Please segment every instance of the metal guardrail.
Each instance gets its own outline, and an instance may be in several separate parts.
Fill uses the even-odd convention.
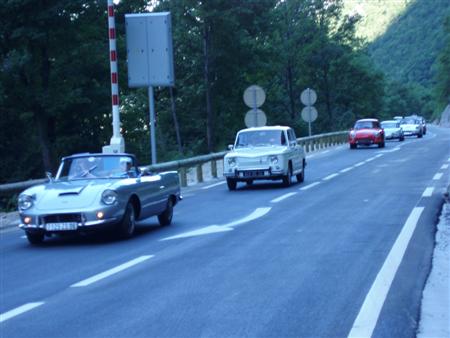
[[[179,172],[180,183],[183,187],[187,186],[187,176],[189,168],[195,168],[197,181],[199,183],[204,181],[203,174],[202,165],[211,161],[211,173],[212,177],[217,178],[217,161],[222,160],[225,155],[228,151],[221,152],[198,156],[186,159],[145,166],[141,167],[154,172],[158,172],[174,170]],[[306,153],[342,144],[347,142],[348,131],[341,131],[300,138],[297,139],[298,143],[303,147]],[[35,179],[26,181],[0,185],[0,195],[11,195],[18,192],[35,185],[49,181],[46,179]]]

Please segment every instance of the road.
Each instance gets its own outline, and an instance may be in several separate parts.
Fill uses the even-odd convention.
[[[436,221],[442,204],[442,194],[446,187],[450,161],[450,130],[431,127],[423,139],[407,138],[405,142],[386,142],[386,148],[360,148],[352,150],[345,146],[309,156],[305,182],[284,189],[279,182],[257,182],[252,186],[239,185],[237,191],[229,192],[223,180],[214,184],[196,186],[185,191],[184,200],[175,208],[174,223],[169,227],[159,227],[156,217],[143,221],[136,236],[127,241],[117,241],[107,237],[87,237],[51,238],[42,246],[30,246],[19,229],[1,232],[1,274],[0,337],[350,337],[366,336],[381,337],[415,337],[423,287],[430,269]]]

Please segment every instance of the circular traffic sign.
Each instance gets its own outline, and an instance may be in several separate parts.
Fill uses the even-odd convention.
[[[317,95],[315,91],[313,89],[307,88],[301,94],[300,98],[302,103],[307,106],[311,106],[315,103],[317,99]]]
[[[309,106],[305,107],[304,107],[301,113],[302,119],[306,122],[313,122],[317,119],[318,115],[318,113],[315,107]]]
[[[257,108],[261,106],[265,101],[266,97],[264,90],[259,86],[255,85],[252,85],[247,88],[244,92],[243,99],[246,105],[251,108]]]
[[[267,121],[266,115],[265,114],[262,110],[258,109],[254,110],[254,109],[247,111],[245,118],[245,124],[248,128],[253,127],[261,127],[266,125]]]

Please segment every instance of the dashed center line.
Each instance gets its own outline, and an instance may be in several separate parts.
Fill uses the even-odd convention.
[[[448,169],[449,168],[449,164],[446,164],[442,165],[441,169]]]
[[[300,190],[307,190],[314,187],[315,186],[319,185],[321,183],[319,182],[315,182],[299,189]]]
[[[434,175],[433,180],[437,180],[441,179],[441,178],[443,175],[443,173],[438,173]]]
[[[297,194],[297,192],[291,192],[274,199],[269,202],[273,203],[277,203],[286,199],[292,196]]]
[[[72,287],[82,287],[87,286],[108,277],[124,270],[138,264],[151,258],[155,256],[153,255],[148,255],[144,256],[141,256],[135,259],[120,265],[116,267],[106,271],[74,284],[70,286]]]
[[[355,168],[353,167],[350,167],[340,170],[341,173],[345,173]]]
[[[434,187],[427,187],[424,191],[422,195],[422,197],[431,197],[434,190]]]
[[[44,302],[36,302],[32,303],[28,303],[19,307],[9,311],[2,314],[0,314],[0,323],[26,312],[44,304]]]
[[[333,173],[335,174],[332,174],[322,179],[325,181],[329,180],[339,175],[338,173]]]
[[[358,167],[363,165],[366,163],[364,162],[360,162],[356,164],[355,163],[354,167]]]

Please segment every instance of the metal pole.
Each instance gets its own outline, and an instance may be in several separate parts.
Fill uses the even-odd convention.
[[[149,85],[148,91],[149,99],[150,121],[150,134],[151,148],[151,152],[152,164],[156,164],[157,162],[156,144],[155,129],[156,131],[155,124],[155,117],[154,98],[153,87]]]
[[[308,103],[309,103],[308,107],[309,123],[309,136],[313,135],[312,134],[311,129],[311,104],[310,106],[311,102],[311,91],[308,87],[307,91],[308,93]]]
[[[253,102],[254,120],[254,126],[257,127],[258,125],[258,120],[257,107],[257,103],[256,90],[254,87],[253,92]]]

